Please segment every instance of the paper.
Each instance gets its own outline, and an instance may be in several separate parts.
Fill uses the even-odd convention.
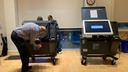
[[[97,10],[90,10],[90,17],[93,18],[98,18]]]

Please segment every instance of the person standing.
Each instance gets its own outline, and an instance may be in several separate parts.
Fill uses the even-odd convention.
[[[43,17],[39,16],[37,17],[37,21],[43,21]]]
[[[57,32],[58,35],[58,37],[57,37],[58,39],[57,39],[57,43],[58,45],[57,45],[57,53],[62,53],[62,46],[61,46],[61,42],[60,42],[60,32],[59,32],[59,27],[58,24],[56,20],[55,21],[52,15],[48,15],[48,21],[51,22],[51,25],[50,25],[50,32],[51,32],[51,36],[55,36],[55,32]],[[54,32],[54,31],[56,31]],[[56,29],[55,28],[56,28]]]

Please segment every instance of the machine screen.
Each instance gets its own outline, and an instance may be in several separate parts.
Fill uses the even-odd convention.
[[[108,21],[86,21],[85,19],[84,24],[84,29],[85,31],[84,32],[88,34],[101,34],[99,33],[103,34],[107,33],[105,34],[111,34],[112,32],[111,26],[110,25]]]
[[[82,7],[81,11],[82,13],[82,20],[90,20],[103,19],[107,19],[106,12],[106,11],[105,7]]]
[[[99,29],[103,29],[103,26],[101,25],[93,25],[92,24],[91,29],[97,29],[95,30]]]

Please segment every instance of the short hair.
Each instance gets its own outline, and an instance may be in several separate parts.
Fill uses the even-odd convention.
[[[38,16],[37,19],[37,21],[43,21],[43,18],[40,16]]]
[[[53,20],[53,16],[51,15],[49,15],[48,18],[48,20]]]

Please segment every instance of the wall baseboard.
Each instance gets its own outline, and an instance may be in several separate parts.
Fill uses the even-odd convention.
[[[18,51],[16,50],[8,50],[8,54],[10,55],[11,54],[18,54]]]

